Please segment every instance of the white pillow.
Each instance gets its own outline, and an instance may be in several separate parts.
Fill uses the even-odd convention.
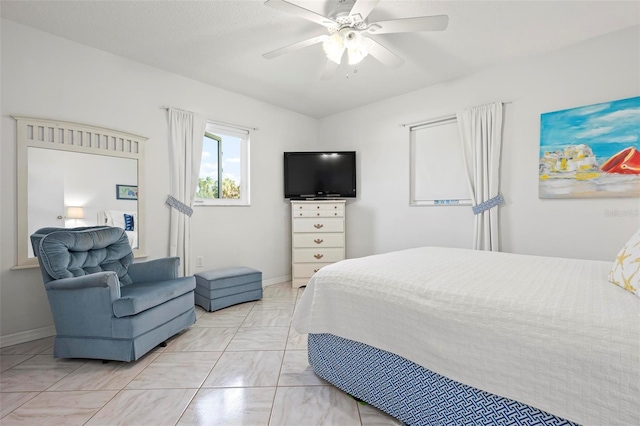
[[[113,226],[125,229],[125,223],[124,214],[134,215],[134,229],[138,228],[137,227],[137,213],[132,211],[105,210],[105,215],[107,218],[107,223],[109,226]]]
[[[640,230],[638,230],[618,253],[608,276],[610,282],[619,286],[639,297],[640,297]]]

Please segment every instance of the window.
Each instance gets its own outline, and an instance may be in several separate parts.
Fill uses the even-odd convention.
[[[250,205],[249,190],[249,131],[227,126],[223,126],[208,121],[204,137],[201,163],[198,186],[196,193],[195,205]]]
[[[471,205],[470,197],[459,134],[457,120],[455,116],[448,118],[430,121],[410,128],[411,175],[410,188],[410,206],[422,206]]]

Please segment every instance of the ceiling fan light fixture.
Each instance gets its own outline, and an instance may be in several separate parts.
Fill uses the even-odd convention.
[[[337,33],[331,36],[323,42],[323,49],[326,54],[328,59],[340,65],[345,48],[342,36]]]
[[[358,32],[350,28],[346,28],[339,31],[340,36],[341,35],[344,41],[343,42],[344,46],[348,49],[357,49],[361,44],[363,39],[362,35]]]
[[[355,49],[348,49],[348,55],[349,65],[355,65],[361,62],[367,55],[368,54],[364,54],[361,50]]]
[[[361,37],[360,44],[356,47],[348,49],[348,57],[350,65],[355,65],[359,63],[368,55],[370,50],[373,45],[373,41],[370,39],[365,37]]]

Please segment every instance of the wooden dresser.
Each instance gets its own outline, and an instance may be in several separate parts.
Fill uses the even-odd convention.
[[[292,215],[292,287],[296,288],[307,285],[310,278],[322,267],[341,260],[345,259],[345,200],[323,200],[321,201],[291,201]]]

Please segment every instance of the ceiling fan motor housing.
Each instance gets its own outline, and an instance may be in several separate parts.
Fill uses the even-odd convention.
[[[334,2],[327,2],[325,9],[325,16],[326,16],[336,21],[346,18],[349,16],[352,9],[355,4],[355,0],[339,0]]]

